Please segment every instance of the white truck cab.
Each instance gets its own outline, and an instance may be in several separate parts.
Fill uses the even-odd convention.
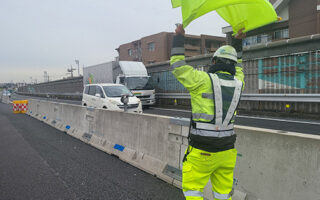
[[[117,83],[125,85],[134,95],[142,101],[142,105],[145,106],[150,106],[155,104],[155,91],[154,87],[149,84],[149,81],[151,77],[147,75],[143,76],[139,75],[128,75],[126,76],[118,76],[116,82]]]
[[[85,85],[83,93],[82,101],[82,105],[85,106],[103,109],[119,111],[124,111],[124,105],[121,101],[121,97],[124,95],[128,95],[127,112],[136,113],[142,113],[142,105],[140,99],[133,95],[128,88],[120,84],[116,84],[107,83],[103,84],[91,84]]]
[[[155,103],[155,91],[154,87],[150,84],[150,78],[151,78],[148,74],[145,66],[142,62],[126,61],[119,61],[119,69],[120,67],[122,73],[120,73],[116,79],[116,83],[119,83],[124,85],[136,96],[142,101],[142,105],[144,106],[148,106],[156,104]]]

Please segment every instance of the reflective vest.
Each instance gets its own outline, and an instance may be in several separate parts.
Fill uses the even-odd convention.
[[[234,144],[236,140],[236,135],[233,129],[234,116],[236,113],[235,111],[239,101],[244,82],[244,76],[240,63],[236,67],[236,74],[233,76],[227,72],[220,71],[214,74],[209,74],[205,72],[196,70],[185,62],[184,49],[182,46],[173,47],[171,54],[172,54],[170,62],[173,75],[177,78],[177,79],[189,92],[191,97],[192,113],[192,126],[190,130],[190,145],[203,150],[211,152],[217,152],[234,148]]]
[[[219,78],[219,74],[209,74],[212,82],[213,94],[209,94],[205,93],[202,94],[202,98],[208,98],[213,100],[215,106],[213,118],[210,122],[197,122],[198,120],[194,121],[194,126],[195,130],[193,130],[193,134],[197,135],[201,135],[215,137],[220,137],[229,136],[234,134],[233,127],[233,120],[235,113],[237,107],[240,99],[242,84],[243,83],[235,78],[232,80],[227,80]],[[210,133],[202,132],[201,130],[207,131],[211,131]]]
[[[210,122],[205,122],[208,118],[202,118],[201,115],[196,119],[192,119],[192,124],[190,132],[190,144],[198,148],[212,152],[216,152],[230,149],[234,147],[235,138],[236,136],[234,130],[234,118],[236,113],[236,109],[238,105],[240,99],[242,88],[242,82],[236,78],[230,75],[218,74],[209,74],[211,80],[213,93],[203,93],[201,98],[207,98],[213,101],[214,107],[214,114]],[[197,115],[193,113],[193,118]],[[223,79],[228,78],[230,79]]]

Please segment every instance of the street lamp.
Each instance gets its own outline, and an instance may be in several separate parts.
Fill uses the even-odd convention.
[[[75,62],[77,64],[78,68],[78,76],[80,76],[79,62],[80,61],[76,59]]]

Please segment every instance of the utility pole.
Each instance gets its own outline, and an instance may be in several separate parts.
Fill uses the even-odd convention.
[[[47,71],[44,71],[44,82],[48,82],[48,75]]]
[[[71,64],[70,69],[67,69],[67,72],[70,73],[71,73],[71,78],[73,78],[73,71],[77,69],[71,67],[73,66]]]
[[[78,58],[77,60],[76,58],[75,63],[77,64],[78,68],[78,76],[80,76],[79,62]]]

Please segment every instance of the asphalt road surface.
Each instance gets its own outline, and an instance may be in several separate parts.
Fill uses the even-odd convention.
[[[12,114],[12,106],[0,103],[0,199],[3,200],[37,199],[42,200],[73,199],[138,200],[175,200],[184,199],[181,190],[160,180],[155,177],[140,170],[118,159],[92,147],[70,136],[31,117],[21,114]]]
[[[271,129],[282,131],[286,131],[310,134],[320,135],[320,120],[316,121],[316,120],[288,119],[280,118],[268,117],[264,117],[244,115],[238,115],[235,122],[236,125],[248,126],[255,127]],[[142,112],[146,113],[158,115],[162,115],[176,117],[186,118],[190,118],[191,112],[187,110],[167,109],[166,108],[150,107]],[[61,102],[73,104],[81,105],[80,101],[54,99],[40,98],[44,100]],[[34,98],[38,98],[40,97],[34,97],[22,96],[14,94],[13,99]]]

